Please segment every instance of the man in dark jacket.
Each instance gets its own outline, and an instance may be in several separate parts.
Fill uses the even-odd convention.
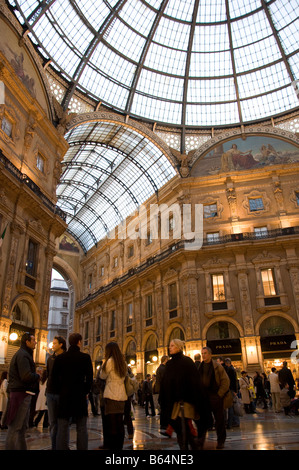
[[[226,434],[224,414],[225,405],[224,400],[225,396],[229,394],[229,387],[230,383],[229,378],[223,366],[218,362],[212,359],[212,350],[208,347],[204,347],[202,350],[202,362],[199,369],[199,377],[201,389],[203,397],[203,407],[199,422],[196,423],[198,427],[198,435],[200,446],[203,447],[207,430],[209,429],[212,419],[212,414],[214,415],[217,438],[217,449],[223,449],[226,438]]]
[[[169,359],[170,358],[166,355],[165,355],[161,357],[161,362],[159,366],[156,371],[156,380],[154,388],[154,393],[159,395],[160,391],[161,383],[165,372],[166,364]],[[166,430],[168,424],[167,419],[167,418],[164,413],[164,409],[163,408],[162,410],[160,406],[160,428],[162,430]]]
[[[289,387],[289,390],[288,395],[289,395],[291,399],[295,397],[295,382],[291,371],[287,366],[287,362],[285,361],[284,360],[282,369],[280,369],[278,373],[278,377],[281,389],[283,389],[287,383]]]
[[[53,384],[52,377],[52,372],[55,360],[58,356],[66,351],[66,342],[64,338],[60,336],[55,336],[53,340],[52,351],[53,349],[53,354],[48,358],[47,363],[47,380],[46,395],[50,428],[50,432],[52,445],[52,450],[56,450],[57,425],[59,396],[56,391]]]
[[[225,360],[226,370],[228,376],[230,380],[230,385],[229,389],[233,399],[237,396],[238,389],[238,385],[237,374],[235,369],[233,366],[230,358],[226,358]],[[231,429],[233,427],[239,427],[240,425],[240,418],[234,414],[234,409],[233,404],[232,406],[228,408],[228,412],[227,429]]]
[[[151,375],[147,373],[146,380],[143,381],[142,391],[145,403],[145,413],[148,418],[149,416],[149,404],[150,404],[152,416],[155,416],[155,410],[153,398],[153,393]]]
[[[88,450],[87,418],[88,416],[88,395],[91,389],[93,378],[93,370],[90,355],[80,351],[82,336],[78,333],[72,333],[69,338],[69,342],[70,346],[67,352],[58,356],[55,360],[52,372],[52,379],[55,392],[59,394],[58,417],[58,425],[56,447],[57,450],[67,450],[69,447],[69,427],[71,418],[76,422],[77,440],[77,450]]]
[[[29,333],[25,333],[21,339],[21,347],[15,354],[12,359],[10,364],[8,378],[8,389],[9,399],[6,420],[8,426],[8,430],[6,440],[6,450],[26,450],[27,448],[25,437],[25,432],[28,427],[31,399],[38,391],[38,382],[40,377],[35,370],[35,364],[33,360],[33,351],[36,345],[35,337]]]

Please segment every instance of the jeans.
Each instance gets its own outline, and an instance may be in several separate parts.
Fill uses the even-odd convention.
[[[150,404],[152,416],[155,416],[155,409],[154,405],[153,396],[151,393],[150,395],[146,395],[145,400],[145,413],[147,417],[149,414],[149,404]]]
[[[59,395],[57,394],[47,393],[46,395],[48,411],[48,419],[50,426],[50,433],[52,445],[52,450],[56,450],[57,425],[57,417],[58,411]]]
[[[215,421],[215,425],[218,443],[224,444],[226,437],[225,417],[225,413],[223,405],[223,398],[220,398],[217,393],[211,393],[205,401],[200,414],[200,419],[196,423],[198,430],[198,437],[201,444],[203,444],[206,436],[206,432],[213,423],[212,414],[213,414]]]
[[[18,410],[14,419],[8,426],[5,448],[7,450],[27,450],[27,446],[25,437],[25,433],[29,423],[30,406],[31,402],[31,395],[27,395],[19,406]]]
[[[58,425],[56,445],[56,450],[69,450],[69,433],[70,419],[66,418],[58,418]],[[75,421],[76,425],[77,441],[76,439],[77,450],[88,450],[88,443],[87,420],[87,416],[80,417],[76,417]]]
[[[227,427],[230,428],[234,425],[237,426],[241,425],[240,424],[240,418],[234,414],[234,409],[235,408],[231,407],[229,408],[228,409],[228,416]]]

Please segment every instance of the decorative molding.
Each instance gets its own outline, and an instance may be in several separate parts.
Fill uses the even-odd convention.
[[[0,2],[0,11],[14,29],[16,34],[19,36],[19,43],[20,47],[25,47],[28,51],[31,56],[40,76],[48,98],[47,102],[51,114],[50,118],[54,116],[54,109],[53,104],[51,98],[52,94],[46,73],[43,67],[41,58],[35,50],[33,45],[27,35],[23,35],[23,29],[19,22],[6,5],[4,1],[2,0]]]
[[[245,194],[245,199],[242,204],[244,208],[250,216],[258,216],[262,215],[266,212],[268,212],[270,208],[271,202],[266,193],[261,191],[254,190],[249,193]],[[262,198],[264,206],[264,208],[263,209],[254,211],[250,210],[250,206],[249,201],[250,198]]]

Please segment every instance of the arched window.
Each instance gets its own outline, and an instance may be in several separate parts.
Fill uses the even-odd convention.
[[[174,339],[179,339],[183,341],[185,341],[185,337],[184,333],[181,328],[177,327],[172,330],[172,331],[169,338],[169,343]]]
[[[260,327],[260,336],[261,348],[265,359],[270,359],[274,357],[286,358],[290,359],[290,352],[293,348],[292,344],[296,339],[293,326],[288,320],[282,317],[278,316],[271,316],[263,321]]]
[[[30,305],[25,301],[21,300],[15,306],[12,312],[12,319],[14,323],[19,323],[17,324],[23,325],[29,328],[33,328],[34,325],[33,316]]]
[[[207,334],[207,340],[218,340],[231,338],[239,338],[239,333],[237,329],[232,323],[224,321],[220,321],[215,323],[208,329]]]
[[[136,364],[136,345],[134,341],[132,340],[131,340],[128,345],[126,349],[125,356],[126,361],[128,365],[133,366]]]
[[[286,335],[290,335],[294,334],[294,329],[291,323],[286,319],[282,317],[278,316],[272,316],[263,321],[260,327],[260,336],[269,336]]]
[[[219,321],[211,325],[207,332],[207,346],[211,348],[213,355],[217,356],[221,356],[230,357],[234,360],[238,360],[241,359],[241,344],[239,336],[239,332],[235,325],[229,322],[223,321]]]

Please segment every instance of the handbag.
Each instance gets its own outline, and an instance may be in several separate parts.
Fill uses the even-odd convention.
[[[223,400],[223,405],[224,409],[227,409],[232,407],[233,405],[233,401],[232,394],[230,389],[229,388],[225,394],[224,393]]]
[[[133,394],[137,392],[139,386],[137,381],[135,377],[131,377],[128,375],[126,375],[124,382],[127,396],[129,397],[133,395]]]
[[[244,416],[244,411],[243,404],[239,397],[235,396],[233,400],[233,409],[234,415],[240,417]]]

